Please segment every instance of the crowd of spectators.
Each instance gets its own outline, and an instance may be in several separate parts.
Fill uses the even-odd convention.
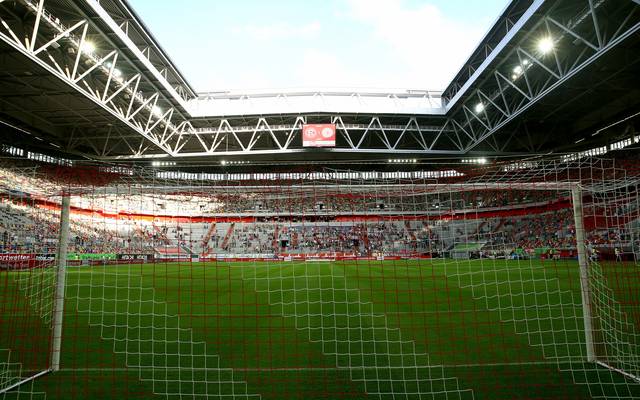
[[[576,238],[572,211],[568,208],[533,215],[496,217],[481,220],[447,221],[394,220],[371,222],[344,221],[315,222],[245,222],[221,224],[204,240],[211,223],[186,223],[145,221],[133,219],[118,220],[71,214],[69,251],[80,253],[132,253],[151,252],[159,246],[182,246],[196,253],[238,252],[259,253],[296,252],[358,252],[363,254],[386,253],[444,252],[457,243],[474,242],[483,243],[486,251],[517,248],[526,249],[544,248],[563,249],[575,248]],[[59,219],[58,212],[23,204],[0,201],[0,252],[37,253],[54,253],[57,245]],[[589,231],[588,240],[594,246],[614,246],[632,240],[625,229],[594,229]]]
[[[59,213],[55,211],[23,204],[0,201],[0,253],[55,253],[57,247],[59,232]],[[140,230],[137,223],[125,221],[115,224],[108,220],[94,220],[90,218],[76,215],[71,215],[68,251],[72,253],[137,253],[150,250],[153,245],[152,237]]]
[[[425,251],[425,244],[436,237],[435,233],[427,231],[421,222],[416,222],[419,228],[400,221],[387,221],[373,223],[353,222],[291,223],[285,224],[271,223],[241,223],[233,224],[228,242],[223,247],[225,233],[212,236],[210,240],[210,248],[213,252],[216,248],[237,253],[277,253],[281,252],[298,253],[341,252],[354,252],[365,254],[392,252],[408,252]]]
[[[443,252],[459,243],[472,242],[484,243],[484,250],[549,248],[562,249],[575,248],[576,241],[572,210],[568,208],[537,213],[533,215],[495,216],[464,222],[433,218],[422,220],[408,216],[479,210],[509,210],[515,206],[547,204],[568,199],[569,194],[565,192],[514,189],[510,190],[479,189],[430,193],[418,190],[399,191],[381,187],[378,191],[361,192],[338,188],[333,192],[325,188],[316,192],[307,188],[265,188],[251,192],[242,188],[222,190],[194,190],[190,192],[168,192],[166,188],[149,194],[138,186],[127,188],[98,188],[93,192],[71,195],[71,203],[74,208],[91,212],[71,213],[69,251],[80,253],[132,253],[151,252],[162,246],[184,247],[197,254],[239,251],[255,253],[292,252],[356,251],[360,253]],[[0,167],[0,252],[54,253],[58,239],[59,211],[42,206],[57,201],[55,197],[41,198],[40,193],[59,193],[60,187],[34,174],[17,174]],[[624,228],[595,228],[588,232],[588,241],[595,246],[614,246],[634,240]],[[259,218],[272,215],[276,217],[255,222],[224,223],[214,230],[211,222],[177,222],[148,216],[212,217],[237,214]],[[639,201],[616,202],[612,215],[618,217],[632,213],[637,215]],[[358,216],[375,216],[380,214],[394,216],[384,221],[361,220]],[[598,215],[606,212],[594,208],[586,210],[586,215]],[[320,222],[310,218],[320,213],[329,216]],[[276,219],[278,215],[292,215],[289,219]],[[107,214],[120,214],[109,218]]]
[[[205,216],[224,214],[292,214],[347,213],[372,214],[382,212],[420,213],[429,210],[484,209],[534,203],[542,203],[567,197],[569,193],[550,191],[514,189],[502,190],[476,188],[464,191],[432,192],[426,189],[402,190],[387,188],[374,191],[352,191],[348,187],[335,189],[315,188],[267,187],[248,192],[240,186],[235,190],[231,187],[221,191],[211,187],[193,188],[188,192],[170,190],[166,187],[121,186],[86,188],[85,192],[71,196],[71,204],[75,207],[111,213],[132,213],[162,215]],[[0,167],[0,190],[16,190],[23,193],[44,198],[59,194],[62,188],[52,180],[45,178],[34,169],[26,169],[20,173]]]

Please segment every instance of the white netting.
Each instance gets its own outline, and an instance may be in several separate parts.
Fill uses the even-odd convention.
[[[50,251],[54,249],[57,231],[48,229],[49,226],[56,226],[56,213],[48,210],[35,210],[33,201],[23,193],[16,191],[12,187],[12,191],[0,190],[0,374],[0,399],[45,399],[47,394],[34,388],[33,378],[47,371],[49,367],[50,343],[53,303],[55,287],[55,266],[53,256]]]
[[[46,392],[49,398],[262,398],[499,399],[522,398],[636,398],[640,395],[638,330],[640,326],[640,268],[637,261],[640,239],[639,163],[635,162],[583,159],[569,162],[547,161],[459,169],[454,173],[433,171],[382,175],[329,170],[323,174],[282,176],[280,180],[226,180],[220,175],[183,175],[190,180],[170,179],[171,173],[86,166],[73,168],[2,168],[5,183],[0,222],[20,221],[3,239],[3,256],[28,255],[27,269],[2,271],[4,281],[14,285],[4,295],[5,306],[2,321],[19,321],[19,310],[27,310],[46,335],[6,330],[6,354],[27,353],[25,343],[49,344],[55,267],[47,255],[55,252],[61,193],[70,193],[71,213],[61,371],[32,383],[31,392]],[[572,195],[574,188],[580,189],[584,227],[589,308],[583,302]],[[22,375],[9,371],[0,375],[5,387]],[[585,314],[593,331],[586,335]]]

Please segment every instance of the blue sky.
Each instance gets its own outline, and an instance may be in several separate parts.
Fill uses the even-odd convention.
[[[444,88],[507,4],[509,0],[186,0],[180,1],[130,0],[131,4],[178,67],[197,91],[302,88],[344,88],[419,89],[440,90]]]

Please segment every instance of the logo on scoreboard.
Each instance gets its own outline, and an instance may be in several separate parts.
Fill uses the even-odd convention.
[[[335,124],[305,124],[302,131],[303,137],[303,147],[335,147],[336,135],[336,129]]]

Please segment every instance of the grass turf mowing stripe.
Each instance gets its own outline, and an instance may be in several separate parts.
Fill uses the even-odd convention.
[[[300,395],[312,398],[334,393],[335,398],[359,398],[364,394],[359,383],[350,381],[347,372],[328,363],[332,359],[322,352],[327,340],[311,344],[308,336],[295,329],[300,315],[306,315],[307,322],[313,310],[330,311],[330,316],[351,315],[349,303],[371,303],[371,313],[384,315],[390,327],[398,328],[404,337],[415,341],[418,352],[425,350],[444,367],[444,375],[460,377],[463,386],[475,388],[476,398],[589,398],[583,386],[571,382],[612,382],[618,390],[626,387],[609,371],[580,365],[581,352],[568,345],[566,352],[573,362],[557,355],[558,365],[540,356],[546,340],[559,340],[545,333],[579,320],[574,316],[576,286],[572,281],[574,264],[556,265],[548,263],[540,268],[519,268],[517,263],[427,261],[419,262],[397,262],[301,264],[297,263],[163,264],[137,266],[69,268],[68,279],[95,280],[83,287],[82,299],[123,296],[149,310],[140,321],[159,315],[142,295],[132,296],[131,288],[155,286],[157,300],[165,305],[162,310],[180,313],[180,326],[194,330],[194,340],[206,340],[212,351],[220,354],[224,366],[233,366],[249,383],[250,389],[272,398]],[[78,319],[68,328],[80,333],[81,321],[102,312],[107,325],[116,325],[122,311],[115,302],[92,303],[90,312],[74,313],[67,317]],[[101,370],[90,371],[86,365],[100,365],[100,355],[90,353],[83,360],[88,372],[100,380]],[[247,272],[260,279],[268,289],[255,291]],[[541,342],[528,342],[527,328]],[[401,365],[387,365],[387,369],[402,369]],[[342,299],[335,297],[336,289],[343,293]],[[76,375],[78,371],[67,371],[63,374]],[[133,322],[123,318],[118,324]],[[124,372],[116,368],[105,372]],[[595,396],[609,394],[592,391]],[[555,279],[556,287],[548,286]],[[76,353],[64,351],[71,357]],[[629,297],[635,292],[626,290]],[[78,380],[78,391],[83,382]],[[78,336],[92,337],[89,333]]]

